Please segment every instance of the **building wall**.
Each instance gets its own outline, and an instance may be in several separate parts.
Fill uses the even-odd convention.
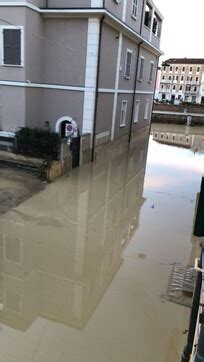
[[[122,44],[121,63],[120,73],[119,82],[119,89],[132,90],[134,89],[135,78],[136,66],[138,51],[138,47],[137,43],[131,40],[124,36],[123,37]],[[125,77],[125,73],[126,59],[127,49],[132,51],[132,57],[131,72],[130,79],[126,79]]]
[[[43,120],[42,114],[43,100],[43,90],[39,88],[38,89],[32,88],[26,88],[25,91],[25,125],[26,127],[30,127],[32,128],[34,124],[35,126],[36,127],[43,128],[45,127],[45,123]]]
[[[87,19],[44,19],[44,37],[50,39],[50,42],[45,40],[43,43],[43,76],[42,81],[45,83],[81,86],[85,86],[85,71],[87,47],[87,33],[88,23]]]
[[[65,116],[69,116],[75,120],[81,132],[82,132],[83,110],[84,92],[76,92],[64,90],[44,89],[43,92],[43,107],[42,118],[43,122],[49,122],[50,126],[53,131],[55,130],[55,125],[58,119]]]
[[[19,127],[24,127],[25,125],[25,90],[24,88],[12,87],[2,86],[4,87],[0,87],[2,89],[0,103],[0,109],[2,109],[2,129],[5,131],[9,131],[13,132],[14,131]]]
[[[90,7],[91,5],[91,0],[48,0],[48,8],[83,8]]]

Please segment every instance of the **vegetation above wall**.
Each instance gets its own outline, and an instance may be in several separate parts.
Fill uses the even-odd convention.
[[[53,132],[46,130],[36,128],[32,129],[32,128],[25,127],[20,129],[16,132],[15,137],[16,137],[15,152],[22,155],[38,158],[42,158],[48,161],[57,160],[59,156],[60,140],[59,135]]]

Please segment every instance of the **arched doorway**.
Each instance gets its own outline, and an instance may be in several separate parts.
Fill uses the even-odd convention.
[[[72,168],[78,167],[80,163],[80,134],[79,129],[75,120],[70,117],[66,116],[65,117],[61,117],[56,123],[55,128],[55,132],[59,134],[60,135],[62,139],[66,139],[69,140],[70,144],[70,149],[72,153]]]

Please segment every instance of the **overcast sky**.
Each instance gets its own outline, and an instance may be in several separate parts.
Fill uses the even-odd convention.
[[[164,17],[164,21],[163,26],[161,42],[161,50],[166,54],[161,59],[166,59],[170,57],[200,57],[204,58],[204,42],[203,38],[204,32],[204,0],[154,0],[155,5],[158,7]]]

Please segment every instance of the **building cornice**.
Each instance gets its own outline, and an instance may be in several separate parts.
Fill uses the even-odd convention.
[[[48,18],[52,17],[56,18],[56,17],[60,18],[69,17],[78,17],[78,16],[87,18],[88,17],[100,17],[104,16],[106,23],[112,25],[119,31],[123,32],[127,36],[138,42],[143,42],[143,46],[153,53],[159,56],[164,54],[161,50],[155,47],[138,33],[135,31],[124,22],[118,18],[113,14],[104,8],[96,8],[64,9],[50,9],[40,8],[33,5],[26,1],[19,1],[13,2],[15,1],[7,2],[4,1],[0,3],[0,7],[26,7],[39,13],[44,17]]]

